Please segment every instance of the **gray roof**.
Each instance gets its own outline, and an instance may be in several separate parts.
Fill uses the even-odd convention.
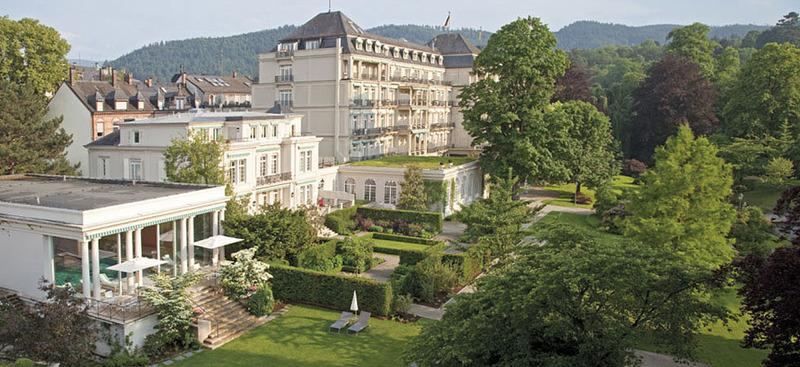
[[[66,82],[64,84],[71,89],[76,96],[82,101],[89,111],[96,112],[96,102],[104,103],[103,109],[104,113],[114,112],[119,111],[114,108],[113,102],[115,99],[129,101],[134,99],[129,96],[135,96],[142,95],[144,104],[143,109],[139,110],[135,104],[129,103],[125,110],[118,110],[122,113],[142,112],[143,113],[152,112],[157,109],[157,102],[159,97],[163,99],[165,94],[162,88],[168,93],[173,90],[177,92],[181,88],[173,84],[164,84],[148,87],[143,83],[133,83],[129,84],[121,81],[114,86],[108,81],[88,80],[79,80],[72,83]],[[168,104],[164,109],[173,109],[173,106]]]
[[[97,146],[115,146],[119,145],[120,141],[120,133],[118,129],[114,129],[111,133],[105,135],[95,140],[88,144],[84,145],[84,147]]]
[[[122,89],[117,86],[118,87],[114,87],[112,91],[108,94],[108,99],[112,101],[127,101],[129,98],[128,94],[125,93]]]
[[[349,35],[356,35],[365,33],[358,25],[340,11],[320,13],[287,36],[280,40],[280,42],[300,40],[314,38],[320,38],[339,37]]]
[[[444,56],[444,68],[472,68],[475,60],[476,56],[472,55],[451,55],[447,56]]]
[[[170,196],[209,188],[211,186],[167,183],[137,182],[118,180],[106,180],[61,176],[35,175],[13,175],[11,176],[0,176],[0,202],[31,205],[43,207],[82,211],[107,207],[134,202]]]
[[[478,55],[481,51],[460,33],[446,33],[444,34],[440,34],[430,41],[427,45],[433,47],[444,55]]]

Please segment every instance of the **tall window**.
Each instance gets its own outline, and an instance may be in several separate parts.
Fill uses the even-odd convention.
[[[261,138],[267,138],[268,134],[268,127],[267,125],[263,125],[259,128],[261,128]]]
[[[345,180],[344,187],[344,191],[351,194],[355,194],[355,180],[352,178],[348,178]]]
[[[230,182],[234,184],[243,183],[246,181],[246,159],[235,159],[229,161],[228,170],[228,175]]]
[[[275,125],[271,125],[271,136],[273,137],[277,137],[278,135],[278,128],[277,124],[273,124]]]
[[[284,65],[280,66],[280,77],[282,81],[290,81],[292,78],[293,72],[292,65]]]
[[[397,186],[396,182],[392,181],[388,181],[384,186],[384,203],[389,204],[397,204]]]
[[[369,202],[375,202],[376,200],[376,185],[374,180],[368,178],[365,182],[364,200],[365,200]]]
[[[268,175],[268,163],[269,163],[267,154],[262,154],[264,155],[259,156],[259,177],[263,177]]]
[[[313,160],[312,151],[310,150],[305,150],[300,152],[300,160],[299,165],[300,163],[299,170],[301,172],[310,172],[312,169],[312,158]]]
[[[250,138],[253,139],[255,139],[257,135],[257,133],[258,125],[249,125],[250,134]]]
[[[104,134],[104,123],[102,122],[97,122],[96,125],[96,136],[98,137],[102,137]]]
[[[307,50],[320,48],[319,47],[320,40],[310,40],[305,42],[305,47]]]
[[[129,179],[134,180],[142,180],[143,173],[142,170],[142,161],[139,159],[131,159],[130,162],[130,167],[129,169],[130,175]]]
[[[141,135],[140,131],[136,130],[135,130],[131,132],[131,144],[139,144],[141,140]]]
[[[291,90],[281,90],[279,93],[279,103],[282,105],[286,106],[290,106],[292,105],[293,95]]]
[[[98,170],[97,175],[102,178],[109,178],[110,174],[110,158],[108,157],[99,157],[98,160]]]
[[[270,157],[271,161],[270,168],[270,174],[278,174],[279,170],[279,154],[277,153],[273,153]]]
[[[216,141],[220,139],[220,128],[213,128],[211,129],[212,135],[212,140]]]

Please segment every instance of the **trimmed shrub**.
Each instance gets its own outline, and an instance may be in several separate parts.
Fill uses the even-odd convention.
[[[373,254],[373,243],[371,240],[360,238],[348,238],[338,244],[338,251],[340,254],[342,260],[343,270],[349,270],[356,273],[360,273],[366,271],[371,267]]]
[[[621,169],[622,174],[634,178],[638,178],[645,172],[647,168],[646,164],[638,160],[634,159],[627,159],[623,161],[622,170]]]
[[[273,290],[275,297],[284,301],[311,304],[339,310],[349,310],[353,291],[358,293],[359,309],[385,316],[390,313],[392,304],[392,286],[388,283],[382,283],[369,279],[355,277],[336,274],[330,274],[299,268],[280,265],[274,265],[271,269]]]
[[[357,227],[355,217],[357,206],[353,206],[348,208],[338,210],[330,213],[325,216],[325,226],[326,226],[335,232],[341,235],[348,235],[353,233]]]
[[[356,212],[360,216],[376,221],[385,221],[394,223],[395,221],[400,220],[413,224],[421,225],[426,232],[437,233],[441,232],[443,221],[442,213],[404,210],[396,210],[375,208],[359,207]],[[395,227],[394,231],[399,231]]]
[[[272,291],[267,285],[263,285],[258,288],[256,292],[249,297],[247,304],[247,310],[253,315],[261,317],[271,313],[274,303],[274,299]]]
[[[458,282],[458,271],[448,262],[443,260],[441,254],[432,254],[416,264],[405,276],[400,277],[397,282],[398,288],[396,291],[403,294],[408,294],[427,302],[433,302],[437,295],[450,291]]]
[[[298,254],[297,259],[298,266],[303,268],[325,272],[338,272],[342,267],[342,258],[336,254],[338,240],[329,240],[324,243],[307,248],[303,250]]]
[[[377,225],[373,225],[368,228],[369,233],[370,232],[383,232],[384,228],[384,227]]]
[[[428,245],[438,245],[442,243],[441,241],[417,237],[403,235],[382,233],[374,233],[372,237],[376,239],[388,240],[402,242],[417,244]]]
[[[426,251],[409,249],[402,249],[383,247],[379,245],[375,245],[373,249],[376,252],[393,255],[398,255],[400,258],[400,265],[413,265],[420,261],[429,255],[430,253]]]

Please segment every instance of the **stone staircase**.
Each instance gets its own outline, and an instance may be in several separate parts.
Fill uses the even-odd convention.
[[[11,309],[21,310],[25,308],[25,305],[21,298],[15,293],[0,290],[0,304],[4,305],[8,305]]]
[[[238,302],[230,300],[222,291],[213,286],[199,286],[191,291],[190,293],[194,306],[203,309],[203,314],[198,318],[202,320],[207,320],[211,322],[211,332],[207,338],[203,341],[203,345],[208,348],[215,349],[234,339],[245,332],[262,324],[267,321],[267,317],[257,317],[250,314],[245,307]]]

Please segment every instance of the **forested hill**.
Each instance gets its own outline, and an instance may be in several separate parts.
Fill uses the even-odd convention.
[[[226,37],[207,37],[154,43],[131,52],[108,63],[112,66],[132,71],[135,77],[141,79],[152,76],[161,81],[167,80],[179,70],[181,64],[188,73],[209,74],[228,74],[235,69],[240,73],[252,77],[257,77],[257,54],[267,52],[275,46],[278,40],[292,32],[297,27],[288,25],[277,28]],[[561,49],[586,48],[594,48],[609,44],[620,45],[634,45],[650,39],[663,43],[668,32],[678,25],[653,25],[636,27],[587,21],[580,21],[565,27],[555,33]],[[424,44],[442,31],[440,27],[413,25],[383,25],[366,30],[387,37],[396,38]],[[742,25],[731,25],[720,27],[713,27],[710,36],[719,38],[728,37],[732,35],[742,36],[751,30],[765,30],[766,26]],[[491,33],[469,28],[451,30],[460,33],[479,46],[484,46]]]
[[[636,45],[650,38],[664,45],[668,32],[681,25],[666,24],[639,26],[629,26],[618,24],[603,23],[592,21],[578,21],[562,28],[555,33],[559,48],[567,50],[576,49],[589,49],[609,45]],[[751,30],[762,31],[770,27],[767,26],[748,25],[736,25],[711,27],[709,38],[728,38],[732,36],[742,37]]]

